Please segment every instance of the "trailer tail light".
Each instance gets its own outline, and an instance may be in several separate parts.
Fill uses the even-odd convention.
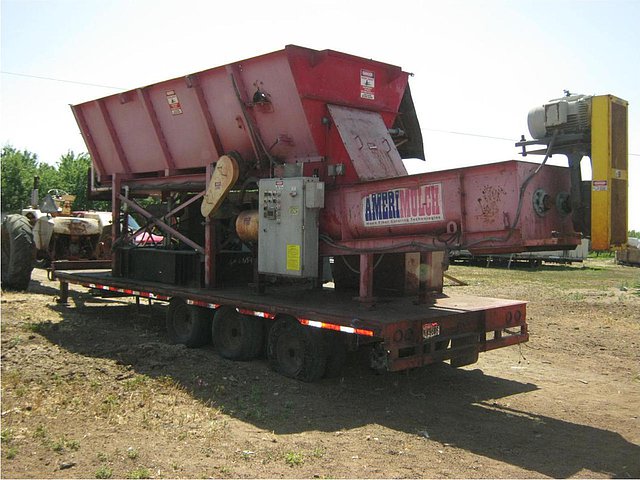
[[[432,338],[439,335],[440,333],[440,325],[437,323],[425,323],[422,327],[422,331],[423,339],[427,339]]]

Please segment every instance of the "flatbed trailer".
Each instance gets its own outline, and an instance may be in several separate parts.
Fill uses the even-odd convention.
[[[350,295],[329,288],[313,289],[302,292],[297,287],[281,287],[270,289],[268,296],[243,288],[222,288],[213,290],[172,286],[160,283],[113,277],[108,269],[82,271],[57,271],[56,276],[60,283],[60,303],[67,303],[70,283],[98,291],[113,292],[165,302],[178,301],[200,310],[206,318],[213,319],[213,312],[225,306],[233,308],[240,314],[260,319],[267,330],[276,320],[288,319],[330,335],[334,333],[343,337],[343,345],[352,347],[373,343],[372,366],[381,370],[397,371],[448,360],[456,367],[476,362],[479,353],[527,341],[526,303],[519,301],[462,295],[434,295],[430,305],[418,303],[408,297],[379,299],[375,307],[366,307],[354,301]]]

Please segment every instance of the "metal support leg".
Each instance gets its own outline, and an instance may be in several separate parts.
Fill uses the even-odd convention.
[[[360,273],[359,296],[357,300],[364,304],[372,305],[374,303],[373,290],[374,259],[374,254],[360,254]]]
[[[69,290],[69,286],[68,282],[66,282],[60,281],[60,294],[56,301],[59,304],[64,305],[68,305]]]
[[[443,265],[445,252],[437,251],[435,252],[421,252],[420,257],[420,283],[418,297],[418,302],[422,304],[435,303],[435,294],[442,292],[443,286],[444,267]]]
[[[117,173],[113,175],[112,184],[112,211],[113,219],[111,237],[111,245],[116,245],[116,241],[120,237],[121,229],[121,224],[120,220],[121,212],[121,202],[120,198],[121,182],[121,176]],[[115,252],[113,252],[112,261],[112,271],[115,276],[119,276],[121,273],[121,268],[119,262],[119,255]]]

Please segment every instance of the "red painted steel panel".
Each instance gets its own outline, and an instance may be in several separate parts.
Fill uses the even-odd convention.
[[[329,151],[332,143],[328,141],[327,104],[342,105],[380,113],[386,127],[390,127],[395,119],[409,76],[398,67],[332,51],[317,51],[294,46],[288,46],[283,50],[204,71],[190,77],[181,77],[154,84],[143,89],[156,118],[151,119],[145,106],[145,98],[134,90],[102,99],[121,148],[120,156],[107,125],[92,101],[72,107],[81,113],[86,121],[79,125],[84,137],[94,139],[93,145],[88,145],[92,155],[101,160],[101,174],[125,173],[121,158],[125,158],[133,174],[162,172],[167,167],[167,157],[172,159],[176,169],[203,168],[224,153],[235,150],[250,162],[256,160],[255,150],[252,146],[247,123],[255,123],[254,127],[270,154],[287,163],[316,161],[319,173],[323,178],[326,173],[323,163],[344,163],[350,167],[350,160],[341,144]],[[337,184],[349,181],[354,177],[337,178]],[[261,104],[258,100],[260,96],[269,102]],[[196,84],[202,88],[199,99]]]
[[[358,109],[333,105],[327,105],[333,119],[359,179],[364,181],[403,176],[407,175],[407,171],[397,150],[379,113]]]
[[[555,200],[558,194],[570,192],[570,176],[568,168],[545,165],[529,182],[522,197],[520,217],[512,233],[507,235],[516,218],[521,187],[527,178],[538,168],[538,164],[513,161],[367,182],[326,190],[325,207],[321,212],[321,232],[337,242],[350,247],[378,249],[413,241],[436,248],[445,249],[445,240],[478,250],[493,248],[497,251],[520,251],[552,245],[562,245],[572,248],[580,242],[573,229],[570,215],[564,215],[558,210]],[[534,207],[533,196],[538,189],[543,189],[553,200],[548,211],[538,215]],[[323,244],[324,254],[337,253]],[[457,240],[453,238],[453,232],[460,232]],[[489,237],[494,240],[478,242]]]

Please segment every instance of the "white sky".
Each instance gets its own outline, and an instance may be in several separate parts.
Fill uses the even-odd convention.
[[[321,50],[328,48],[401,66],[404,70],[414,73],[411,86],[424,138],[427,161],[410,165],[411,171],[435,170],[521,158],[513,144],[524,134],[529,137],[525,119],[530,108],[563,94],[563,89],[586,94],[613,94],[630,101],[629,114],[629,228],[640,229],[640,1],[515,0],[405,1],[298,1],[110,0],[1,0],[1,50],[0,143],[35,152],[40,160],[54,164],[67,150],[87,151],[68,106],[119,91],[97,85],[129,89],[265,53],[295,44]],[[13,75],[19,74],[88,83],[92,86]],[[444,132],[456,132],[505,138],[493,139]],[[564,157],[553,158],[553,163],[564,164]]]

